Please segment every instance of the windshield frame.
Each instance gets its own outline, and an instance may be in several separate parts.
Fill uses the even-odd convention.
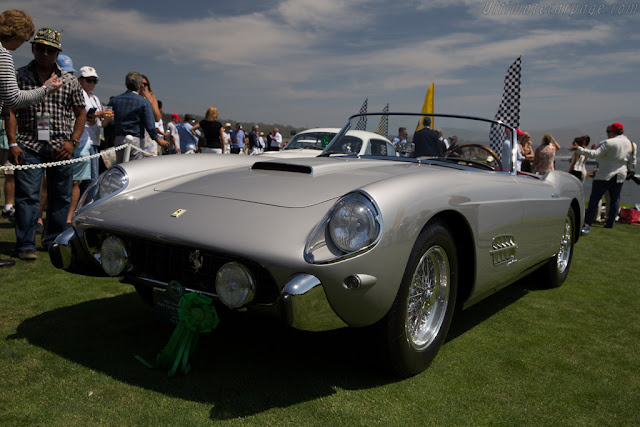
[[[495,171],[496,173],[507,174],[517,176],[517,166],[516,162],[517,156],[516,128],[499,120],[485,118],[474,116],[438,113],[417,113],[395,112],[373,112],[371,113],[360,113],[350,116],[345,124],[334,138],[328,144],[320,156],[331,154],[330,148],[335,144],[350,130],[355,119],[367,116],[408,116],[423,117],[464,119],[483,122],[498,125],[506,128],[509,132],[510,152],[511,156],[509,164],[510,169],[502,171]],[[404,158],[403,161],[413,161],[419,164],[439,162],[443,161],[433,157],[420,157],[416,158]]]

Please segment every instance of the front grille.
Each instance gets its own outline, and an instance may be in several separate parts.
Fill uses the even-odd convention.
[[[256,288],[255,303],[268,304],[275,302],[278,296],[277,287],[272,277],[266,269],[257,263],[244,259],[202,251],[196,253],[196,249],[171,245],[166,243],[156,242],[133,237],[119,236],[128,246],[130,269],[125,276],[141,277],[167,283],[172,280],[176,280],[184,287],[215,294],[215,280],[218,270],[226,263],[234,261],[244,264],[251,272],[255,280]],[[200,265],[196,272],[195,265],[199,263]],[[194,258],[199,261],[194,263]]]

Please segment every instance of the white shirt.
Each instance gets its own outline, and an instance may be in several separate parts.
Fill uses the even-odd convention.
[[[599,166],[595,179],[607,181],[615,176],[617,184],[625,181],[628,168],[635,167],[636,159],[632,154],[632,143],[625,135],[618,135],[615,137],[607,139],[601,142],[598,148],[594,150],[579,147],[575,150],[580,154],[584,155],[588,158],[597,158]]]
[[[271,146],[274,147],[280,147],[282,143],[282,136],[279,132],[275,132],[277,133],[273,136],[272,135]]]
[[[171,120],[167,125],[167,130],[170,134],[170,135],[173,139],[175,148],[177,153],[180,153],[180,138],[178,130],[175,124]]]
[[[100,139],[101,123],[100,119],[96,118],[96,124],[90,125],[88,121],[85,124],[85,128],[80,140],[80,146],[84,146],[84,144],[89,143],[95,146],[99,146],[101,141]],[[96,111],[100,111],[103,109],[98,97],[94,95],[89,95],[83,88],[82,92],[84,96],[85,104],[85,108],[88,112],[92,108],[96,108]]]

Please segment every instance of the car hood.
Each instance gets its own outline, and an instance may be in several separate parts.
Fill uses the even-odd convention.
[[[406,164],[351,158],[347,159],[307,158],[293,161],[279,162],[275,160],[252,162],[246,166],[229,169],[199,172],[174,180],[161,182],[154,186],[154,192],[177,193],[257,203],[282,207],[307,207],[339,197],[353,190],[380,180],[401,174],[403,170],[409,169]]]

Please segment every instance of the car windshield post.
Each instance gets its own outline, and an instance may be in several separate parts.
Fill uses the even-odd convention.
[[[351,122],[354,117],[350,117],[346,124],[343,127],[331,141],[320,155],[321,156],[326,156],[330,155],[333,151],[332,152],[332,147],[339,143],[346,134],[351,128]]]

